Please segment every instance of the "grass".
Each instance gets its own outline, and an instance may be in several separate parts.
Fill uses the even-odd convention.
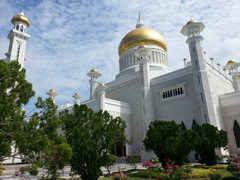
[[[131,177],[127,178],[127,180],[149,180],[151,178],[136,178]],[[112,178],[101,178],[98,180],[112,180]]]
[[[198,167],[200,166],[192,167],[192,171],[191,175],[193,175],[206,176],[203,178],[192,178],[192,180],[209,180],[208,174],[212,173],[216,173],[221,175],[222,178],[231,177],[232,177],[231,173],[226,170],[227,165],[217,164],[218,165],[210,166],[206,166]],[[143,180],[156,179],[154,178],[145,178],[133,177],[129,177],[128,180]],[[105,178],[101,178],[98,180],[113,180],[109,177]]]
[[[226,170],[227,165],[223,165],[217,164],[217,165],[205,167],[204,168],[194,167],[192,169],[192,173],[190,174],[194,175],[193,174],[197,175],[204,176],[208,177],[208,174],[213,173],[220,174],[222,178],[231,177],[232,177],[232,174]],[[200,180],[206,179],[210,179],[208,178],[201,178],[198,180],[202,179]],[[196,180],[198,179],[193,179]]]

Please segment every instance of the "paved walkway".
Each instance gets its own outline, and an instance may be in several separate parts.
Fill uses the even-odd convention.
[[[0,180],[35,180],[39,179],[45,175],[46,175],[46,170],[40,169],[38,175],[36,176],[31,176],[28,174],[27,174],[23,176],[19,176],[13,175],[17,173],[21,167],[26,167],[30,165],[24,165],[20,164],[22,165],[8,165],[4,166],[5,170],[4,169],[4,173],[1,177],[0,175]],[[127,171],[135,168],[135,167],[128,164],[120,163],[118,163],[111,167],[110,172],[112,173],[122,171]],[[62,174],[61,178],[68,179],[70,179],[70,167],[65,167],[62,172]],[[108,172],[106,168],[102,167],[101,169],[103,173],[103,174],[107,174]],[[141,165],[143,164],[138,164],[137,169],[146,169]]]

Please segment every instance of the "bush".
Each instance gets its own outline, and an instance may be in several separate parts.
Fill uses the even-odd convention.
[[[220,174],[210,173],[209,176],[210,180],[222,180],[221,175]]]
[[[116,156],[112,154],[108,154],[105,160],[105,164],[104,162],[105,166],[106,170],[107,168],[109,175],[110,173],[110,169],[113,164],[114,166],[114,164],[116,161],[117,157]]]
[[[132,177],[147,178],[154,178],[167,177],[167,175],[162,172],[158,172],[152,168],[153,169],[141,170],[140,170],[136,173],[132,173],[127,176]]]
[[[230,156],[229,161],[230,159],[230,163],[227,168],[227,171],[231,172],[235,179],[239,180],[240,178],[240,155],[236,155],[234,156]]]
[[[187,160],[189,152],[190,153],[193,149],[194,151],[194,144],[188,142],[193,142],[195,133],[191,130],[185,130],[179,125],[175,122],[155,120],[156,121],[151,122],[148,129],[146,136],[146,137],[143,142],[146,150],[148,151],[152,151],[155,153],[159,160],[162,164],[164,167],[166,164],[166,159],[170,158],[180,165]]]
[[[215,148],[227,147],[226,146],[228,142],[227,135],[227,133],[226,132],[222,130],[218,130],[218,128],[212,125],[208,124],[204,124],[200,125],[193,125],[193,127],[192,128],[197,135],[196,134],[195,145],[195,150],[200,156],[200,162],[208,165],[212,165],[216,164],[217,160],[217,157],[215,153]]]
[[[134,155],[130,155],[126,156],[126,159],[127,163],[128,163],[136,168],[134,169],[136,169],[138,163],[140,162],[141,156],[137,154],[132,154]]]

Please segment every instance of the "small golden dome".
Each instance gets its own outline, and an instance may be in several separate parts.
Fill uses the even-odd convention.
[[[165,40],[162,35],[158,32],[149,28],[145,27],[141,27],[133,30],[126,34],[124,38],[121,40],[118,51],[119,53],[119,55],[121,55],[127,50],[135,46],[148,45],[155,45],[160,47],[167,51],[167,44]]]
[[[189,24],[194,23],[199,22],[193,19],[190,20],[186,23]]]
[[[82,98],[81,97],[80,93],[75,93],[73,96],[73,98],[78,99]]]
[[[58,92],[54,89],[50,89],[49,92],[53,93],[57,93]]]
[[[26,26],[30,26],[30,22],[26,16],[25,16],[23,12],[21,12],[21,13],[14,16],[11,21],[14,25],[15,22],[19,22],[19,21],[24,23],[28,25]]]
[[[98,72],[98,70],[96,69],[91,69],[90,72]]]
[[[231,59],[227,62],[227,65],[236,64],[237,62],[235,60]]]

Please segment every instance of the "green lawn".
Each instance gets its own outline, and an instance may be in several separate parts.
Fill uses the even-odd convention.
[[[227,165],[223,165],[217,164],[219,165],[210,166],[206,166],[200,167],[202,166],[192,167],[192,173],[189,175],[194,175],[205,176],[205,178],[190,178],[193,180],[209,180],[208,175],[210,173],[215,173],[220,174],[222,178],[228,177],[232,177],[231,173],[226,170]],[[133,177],[129,177],[128,180],[143,180],[156,179],[154,178],[145,178]],[[101,178],[98,180],[109,180],[113,179],[109,177],[107,178]]]

